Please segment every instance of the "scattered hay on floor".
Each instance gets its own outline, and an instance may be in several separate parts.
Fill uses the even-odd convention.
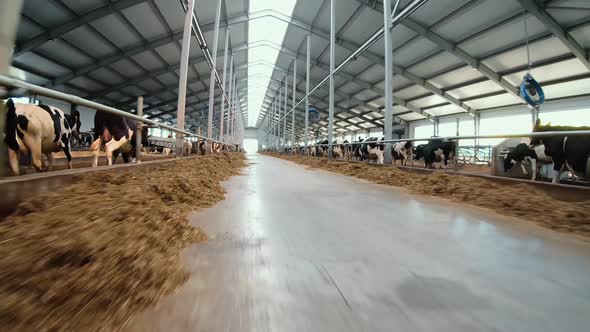
[[[220,182],[238,173],[245,164],[243,155],[238,153],[223,153],[144,167],[138,170],[104,171],[77,176],[73,184],[63,188],[58,192],[37,195],[21,203],[15,213],[0,222],[0,330],[52,331],[57,330],[79,331],[120,329],[137,313],[157,303],[163,296],[172,292],[188,278],[188,272],[183,269],[179,259],[180,250],[193,243],[202,241],[207,237],[200,230],[189,225],[185,217],[188,212],[212,205],[225,197]]]
[[[362,163],[331,161],[327,159],[293,155],[267,154],[273,156],[292,161],[301,164],[363,179],[376,183],[404,188],[414,193],[439,197],[491,209],[500,214],[522,218],[552,229],[568,232],[573,232],[590,238],[590,209],[588,208],[590,201],[576,202],[561,201],[532,185],[524,184],[514,184],[506,185],[487,179],[437,172],[429,174],[418,174],[391,167],[377,167]]]

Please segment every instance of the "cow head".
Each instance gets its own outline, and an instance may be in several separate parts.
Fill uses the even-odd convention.
[[[504,172],[506,172],[508,171],[516,165],[519,162],[515,160],[512,153],[508,153],[504,155],[500,155],[504,158]]]

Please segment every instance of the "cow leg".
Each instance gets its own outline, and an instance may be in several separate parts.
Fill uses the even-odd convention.
[[[564,164],[555,163],[554,166],[554,171],[552,183],[556,184],[560,182],[560,176],[563,169],[564,168]]]
[[[68,147],[63,148],[64,153],[66,156],[68,163],[68,169],[72,169],[73,168],[72,163],[72,159],[70,150],[68,145]],[[51,158],[53,158],[52,156]]]
[[[537,166],[536,161],[535,159],[531,159],[530,161],[532,173],[531,181],[535,181],[537,172]]]
[[[521,163],[521,168],[524,174],[527,175],[528,175],[528,173],[524,164],[524,159]]]
[[[19,171],[19,152],[8,148],[8,154],[11,171],[12,171],[13,175],[17,176],[20,174]]]
[[[105,144],[105,150],[107,158],[107,161],[109,166],[113,164],[113,152],[117,150],[123,146],[127,141],[127,138],[123,137],[118,141],[117,141],[113,139]]]
[[[25,135],[23,139],[24,146],[28,149],[31,155],[32,164],[38,172],[43,172],[47,170],[43,166],[42,158],[41,143],[41,138],[37,138],[29,135]]]
[[[90,146],[90,151],[92,151],[93,155],[93,160],[92,167],[97,167],[98,165],[98,159],[100,151],[100,147],[102,144],[102,140],[100,136],[99,138],[94,141]]]
[[[51,171],[53,166],[54,160],[53,153],[49,152],[50,153],[46,153],[45,155],[47,159],[47,163],[46,168],[48,171]]]

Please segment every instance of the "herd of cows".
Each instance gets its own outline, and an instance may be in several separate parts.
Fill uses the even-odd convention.
[[[456,142],[442,139],[430,139],[427,144],[422,144],[415,146],[413,141],[404,141],[391,144],[391,153],[394,166],[399,160],[402,166],[406,166],[409,162],[412,167],[414,160],[423,160],[426,168],[446,168],[449,164],[453,162],[457,147]],[[359,138],[356,142],[350,143],[346,140],[333,142],[332,149],[334,158],[338,159],[356,161],[368,161],[384,164],[384,152],[386,145],[383,138],[371,137],[365,139]],[[287,153],[304,154],[319,157],[328,157],[328,140],[323,140],[312,146],[306,148],[302,147],[286,148]]]
[[[583,179],[590,180],[590,135],[572,136],[541,135],[532,138],[529,144],[523,143],[500,152],[500,156],[503,160],[503,171],[507,172],[518,164],[525,175],[529,175],[527,168],[532,169],[531,180],[537,180],[538,170],[542,163],[553,164],[552,183],[559,183],[563,173],[568,172],[574,180]],[[403,141],[392,144],[392,157],[394,166],[399,159],[404,167],[410,162],[413,167],[413,160],[423,160],[426,168],[433,169],[437,163],[440,168],[446,168],[450,163],[454,163],[458,148],[456,142],[435,137],[428,140],[428,143],[415,146],[412,141]],[[352,144],[347,141],[334,141],[332,145],[333,157],[337,159],[356,161],[370,161],[382,164],[385,146],[382,138],[370,138],[364,139],[360,138]],[[320,157],[328,157],[328,140],[324,140],[308,147],[297,146],[285,149],[286,153],[302,154]],[[579,127],[542,125],[538,120],[534,127],[532,132],[556,132],[590,130],[590,127]]]
[[[70,115],[57,108],[41,104],[20,104],[8,99],[0,105],[6,115],[6,133],[4,140],[7,146],[9,164],[13,175],[19,175],[19,156],[30,154],[32,166],[39,172],[51,170],[54,160],[53,153],[63,151],[67,159],[68,168],[72,168],[71,139],[79,139],[81,124],[80,113],[74,110]],[[125,163],[137,161],[139,151],[136,147],[135,141],[140,129],[142,133],[142,147],[148,147],[148,128],[142,125],[137,121],[106,112],[96,111],[94,119],[94,137],[89,149],[93,154],[92,167],[97,167],[100,150],[104,148],[107,164],[112,165],[120,154]],[[229,148],[214,141],[209,145],[205,139],[194,142],[185,139],[183,149],[184,155],[196,154],[215,153]],[[46,163],[43,159],[42,155],[46,155]]]

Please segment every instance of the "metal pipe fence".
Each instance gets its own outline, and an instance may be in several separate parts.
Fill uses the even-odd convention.
[[[164,128],[175,132],[184,134],[188,136],[195,137],[223,145],[227,145],[226,143],[216,140],[209,140],[207,137],[190,132],[184,130],[133,114],[119,109],[88,100],[77,96],[61,92],[40,86],[20,80],[11,77],[0,75],[0,86],[3,86],[7,88],[22,88],[34,94],[43,96],[81,106],[110,113],[127,118],[142,122],[142,123],[157,127]]]
[[[383,144],[387,143],[410,142],[422,141],[441,140],[451,140],[453,141],[467,139],[489,139],[512,138],[532,137],[561,136],[590,136],[590,130],[581,130],[577,131],[551,131],[527,133],[507,134],[483,135],[452,136],[437,137],[437,136],[425,138],[406,138],[386,140],[356,142],[338,143],[344,145],[355,145],[371,143]],[[325,147],[333,145],[333,144],[309,144],[308,147],[318,146]],[[271,146],[267,148],[279,148],[279,146]]]

